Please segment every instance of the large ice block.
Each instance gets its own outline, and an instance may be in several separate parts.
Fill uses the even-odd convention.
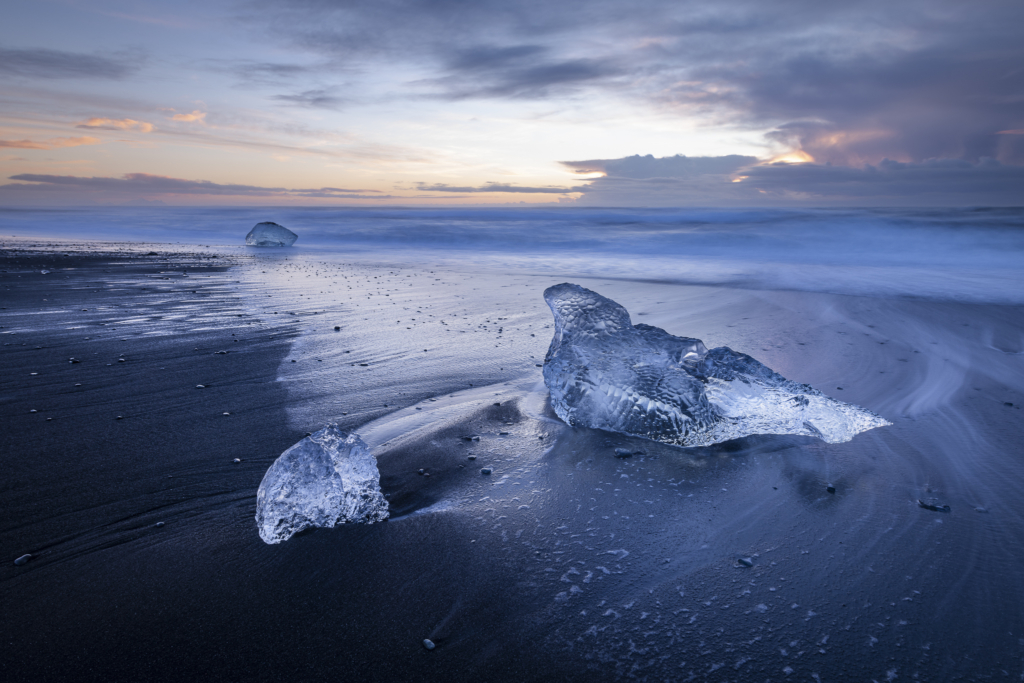
[[[290,246],[294,244],[298,236],[293,232],[274,222],[260,222],[246,235],[245,242],[247,246],[269,247],[279,247]]]
[[[624,306],[578,285],[565,283],[548,288],[543,294],[555,319],[555,332],[544,362],[543,373],[554,411],[565,423],[626,433],[682,446],[703,446],[754,434],[797,434],[818,437],[831,444],[848,441],[861,432],[890,423],[870,411],[832,399],[809,386],[787,380],[753,358],[723,346],[709,351],[699,339],[676,337],[659,328],[643,324],[633,325]]]
[[[311,527],[330,527],[344,523],[371,523],[385,520],[389,516],[388,505],[379,488],[379,473],[375,458],[363,441],[355,433],[345,434],[333,423],[305,438],[284,452],[269,468],[258,489],[256,520],[261,538],[270,545],[287,540],[296,533]]]

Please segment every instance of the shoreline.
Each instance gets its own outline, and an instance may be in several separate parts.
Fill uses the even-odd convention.
[[[180,258],[145,257],[104,267],[106,256],[75,258],[44,276],[35,255],[2,276],[3,326],[4,381],[1,385],[6,509],[0,540],[11,560],[27,552],[36,555],[26,566],[0,565],[5,607],[1,661],[8,680],[157,680],[351,676],[372,680],[618,680],[637,676],[753,680],[782,677],[784,667],[823,679],[920,674],[925,680],[986,675],[1024,663],[1014,639],[1024,624],[1006,605],[1024,604],[1024,573],[1014,559],[1024,546],[1024,520],[1013,505],[1024,476],[1020,463],[1022,308],[629,282],[600,278],[579,281],[626,305],[635,319],[748,352],[788,378],[810,383],[835,397],[877,410],[895,423],[831,447],[806,437],[751,437],[704,449],[680,449],[604,432],[571,429],[554,420],[529,380],[551,337],[538,292],[561,276],[476,272],[318,259],[315,255],[263,256],[225,264],[184,248]],[[331,420],[374,434],[383,490],[390,498],[394,519],[377,525],[313,531],[272,547],[259,540],[253,519],[256,489],[270,462],[314,427]],[[951,504],[949,515],[918,508],[918,498]],[[621,444],[644,452],[625,461],[612,455]]]

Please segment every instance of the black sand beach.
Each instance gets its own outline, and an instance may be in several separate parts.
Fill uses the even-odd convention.
[[[362,293],[329,312],[274,309],[290,290],[269,288],[275,304],[252,303],[263,273],[292,273],[297,262],[169,247],[75,250],[73,245],[7,249],[2,258],[2,527],[2,675],[9,681],[350,680],[974,680],[1024,677],[1024,515],[1021,511],[1024,311],[1022,307],[578,279],[629,307],[635,319],[751,353],[786,376],[879,412],[895,424],[834,446],[804,437],[755,436],[704,449],[680,449],[599,431],[567,428],[546,408],[537,366],[548,341],[540,293],[569,274],[526,277],[440,270],[413,287],[422,270],[370,262],[331,267]],[[364,434],[376,452],[393,519],[376,525],[313,531],[272,547],[261,542],[254,524],[256,488],[279,453],[331,419]],[[432,337],[408,317],[426,310],[428,292],[438,307],[456,300],[465,328]],[[386,296],[384,307],[407,310],[385,329],[354,301]],[[513,288],[525,295],[511,322],[493,301],[511,300]],[[302,277],[318,279],[328,267],[306,256]],[[355,284],[355,274],[395,282],[391,288]],[[948,513],[921,508],[917,500],[951,506]],[[613,457],[619,445],[638,452],[631,459]]]

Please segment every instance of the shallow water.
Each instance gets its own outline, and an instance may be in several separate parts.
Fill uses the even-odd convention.
[[[383,567],[417,551],[411,544],[455,543],[469,549],[450,558],[452,575],[516,577],[487,595],[503,612],[479,617],[469,597],[440,609],[424,606],[439,661],[466,675],[524,657],[553,662],[601,679],[704,680],[1024,678],[1024,518],[1017,499],[1024,484],[1024,328],[1020,212],[631,212],[559,213],[465,212],[456,224],[444,212],[294,212],[284,225],[319,218],[333,226],[299,231],[301,248],[257,251],[228,246],[210,248],[223,256],[245,255],[225,282],[246,319],[294,341],[277,370],[292,430],[313,431],[331,420],[359,432],[376,451],[394,519],[368,536],[342,528],[291,539],[287,553],[313,552],[327,540],[378,549]],[[756,436],[708,448],[681,449],[605,432],[567,428],[550,412],[538,367],[550,342],[551,317],[540,295],[547,286],[573,281],[622,303],[638,321],[750,354],[784,376],[878,413],[893,423],[834,446],[806,437]],[[226,238],[225,219],[254,222],[267,212],[204,212],[209,244]],[[488,223],[499,223],[502,236],[467,245],[462,237]],[[157,331],[175,328],[171,318],[161,322],[123,321]],[[170,228],[165,215],[145,234],[160,238]],[[202,301],[181,318],[199,325]],[[951,507],[947,514],[920,507],[918,501]],[[616,446],[638,452],[630,458],[615,458]],[[489,652],[486,666],[469,655]]]

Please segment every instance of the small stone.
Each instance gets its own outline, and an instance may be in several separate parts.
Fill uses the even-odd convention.
[[[468,455],[467,458],[472,461],[475,460],[476,460],[477,456],[475,455]]]
[[[435,649],[436,645],[429,639],[423,639],[422,643],[425,649],[429,651]]]
[[[196,388],[198,389],[207,388],[205,387],[207,386],[199,384],[201,385],[197,385]]]
[[[223,412],[222,415],[226,416],[230,416],[232,414],[229,412]]]
[[[424,469],[419,469],[418,472],[419,475],[424,475],[425,471]]]
[[[740,566],[748,568],[752,567],[754,564],[752,558],[738,558],[737,562],[737,566]]]
[[[114,419],[119,420],[123,419],[123,416],[119,415]]]
[[[1004,406],[1011,407],[1013,407],[1014,404],[1011,402],[1004,402]]]
[[[503,432],[499,432],[499,435],[509,435],[509,432],[505,431],[501,431]]]
[[[36,413],[39,412],[35,409],[30,409],[29,413]]]
[[[835,494],[836,490],[834,486],[826,486],[826,491],[831,494]]]
[[[632,457],[633,451],[629,449],[621,448],[615,448],[614,451],[615,457],[620,458],[627,458]]]
[[[341,327],[339,326],[334,326],[334,330],[336,331],[340,331],[341,329]]]
[[[243,461],[239,458],[234,458],[233,461],[235,463],[239,463]]]
[[[220,351],[214,352],[214,355],[225,355],[229,352],[222,350]]]
[[[481,474],[484,475],[488,475],[492,474],[492,469],[486,467],[481,469]]]
[[[166,525],[165,524],[164,522],[158,522],[154,524],[155,529],[156,528],[161,528]]]
[[[21,556],[14,560],[14,564],[17,566],[22,566],[26,564],[32,558],[32,554],[26,554]]]
[[[82,362],[78,359],[74,358],[70,358],[68,363],[75,364]]]
[[[918,502],[919,507],[929,510],[939,512],[948,513],[952,510],[949,505],[938,505],[927,503],[919,499]]]

